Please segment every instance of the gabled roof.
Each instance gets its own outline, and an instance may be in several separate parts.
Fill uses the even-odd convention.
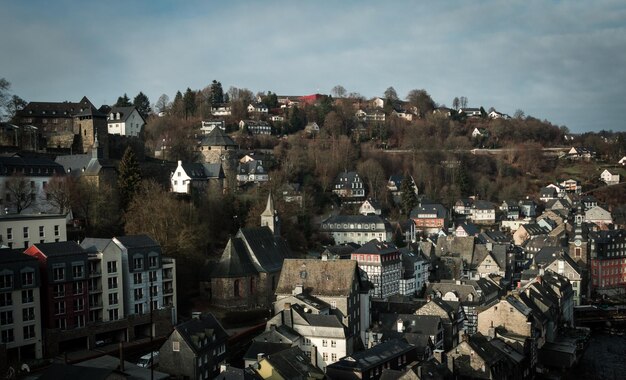
[[[37,249],[47,257],[58,256],[62,256],[80,254],[86,254],[87,252],[79,245],[73,241],[66,241],[64,242],[59,242],[41,243],[33,244]]]
[[[79,114],[83,110],[94,105],[89,101],[87,97],[83,97],[80,102],[29,102],[24,109],[17,111],[17,116],[22,117],[37,116],[54,117],[58,118],[69,117]]]
[[[8,264],[6,263],[22,262],[26,263],[34,261],[36,264],[36,258],[30,256],[23,253],[23,250],[18,249],[4,248],[0,248],[0,263]]]
[[[324,374],[322,370],[310,363],[310,360],[299,347],[294,347],[277,352],[264,358],[279,375],[284,379],[302,379],[323,378]]]
[[[205,180],[213,178],[224,178],[224,174],[221,163],[215,163],[211,164],[207,163],[182,163],[181,165],[186,174],[193,180]]]
[[[358,279],[359,273],[357,269],[357,262],[353,260],[330,260],[326,261],[310,259],[284,259],[281,273],[276,290],[276,294],[291,294],[296,284],[301,284],[305,292],[317,297],[324,296],[347,296],[351,294],[353,285]]]
[[[175,326],[175,329],[186,342],[188,345],[196,354],[204,350],[200,342],[206,336],[211,343],[211,336],[215,335],[215,341],[223,343],[227,340],[228,336],[226,331],[215,317],[211,313],[201,315],[198,319],[193,319]]]
[[[381,255],[390,253],[399,252],[398,248],[392,243],[382,242],[376,239],[373,239],[354,251],[354,253],[363,254],[376,254]]]
[[[157,242],[149,236],[144,234],[134,235],[118,236],[113,239],[118,240],[127,250],[129,254],[134,253],[150,253],[155,252],[161,254],[162,252],[161,248],[158,242]]]
[[[63,166],[49,159],[41,157],[27,157],[13,156],[11,157],[0,157],[0,176],[8,176],[16,173],[23,174],[26,176],[41,176],[50,177],[56,174],[59,175],[63,175],[64,171]]]
[[[120,112],[120,119],[113,119],[107,120],[109,124],[113,123],[117,123],[126,122],[132,113],[136,110],[136,106],[121,107],[117,107],[113,106],[107,113],[107,117],[108,116],[112,113],[116,114]],[[137,114],[141,117],[145,124],[145,120],[141,114],[137,110]]]
[[[447,209],[443,205],[435,203],[429,204],[424,204],[417,207],[412,210],[411,209],[410,218],[414,219],[421,218],[431,218],[430,214],[431,215],[435,214],[435,218],[445,218],[447,215]]]
[[[365,371],[369,369],[377,366],[393,358],[415,349],[414,347],[403,340],[390,340],[378,344],[366,350],[356,352],[329,365],[328,367],[330,368],[334,367],[338,369],[357,369],[361,371]]]

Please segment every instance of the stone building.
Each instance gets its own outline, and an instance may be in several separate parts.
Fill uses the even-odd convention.
[[[270,195],[267,208],[261,217],[261,227],[249,228],[242,228],[228,242],[220,260],[211,271],[211,300],[214,305],[230,308],[244,308],[267,307],[272,304],[284,259],[292,256],[287,244],[278,234],[278,218],[275,213]]]

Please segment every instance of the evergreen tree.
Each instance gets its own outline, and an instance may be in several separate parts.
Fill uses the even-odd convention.
[[[128,107],[134,105],[130,102],[130,98],[128,97],[126,93],[123,94],[125,95],[118,97],[118,98],[117,102],[113,105],[116,107]]]
[[[182,92],[178,91],[175,95],[174,101],[172,103],[172,114],[178,117],[180,117],[184,116],[185,110],[185,109],[183,101],[183,97]]]
[[[148,98],[143,92],[139,92],[139,94],[135,97],[133,101],[133,105],[137,108],[138,112],[145,118],[147,117],[152,110],[151,109],[150,102]]]
[[[215,106],[216,105],[224,103],[224,94],[223,89],[221,83],[215,80],[214,79],[211,85],[211,105]]]
[[[139,166],[134,152],[130,145],[128,146],[120,162],[119,167],[118,183],[120,206],[122,210],[126,210],[133,197],[137,192],[141,181],[141,175]]]
[[[408,216],[413,209],[418,205],[418,200],[417,196],[415,192],[415,186],[411,176],[406,175],[402,181],[400,189],[401,191],[401,202],[404,213]]]
[[[195,115],[196,107],[196,95],[194,91],[193,91],[189,88],[188,87],[183,97],[184,111],[185,119],[188,119],[187,118]]]

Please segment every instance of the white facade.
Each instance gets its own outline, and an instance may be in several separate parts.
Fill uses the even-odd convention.
[[[613,174],[607,170],[606,169],[600,174],[600,179],[608,185],[618,184],[620,180],[620,175],[618,174]]]
[[[171,184],[171,191],[175,193],[188,194],[190,193],[190,188],[191,178],[185,171],[182,166],[182,161],[178,160],[178,165],[176,169],[172,175],[170,180]]]
[[[7,215],[0,215],[0,245],[6,247],[18,249],[27,248],[33,244],[67,241],[66,215],[42,214],[9,214]]]
[[[138,136],[146,122],[136,109],[137,108],[132,107],[132,111],[127,115],[125,115],[121,112],[116,112],[115,109],[108,115],[107,125],[109,134],[116,134],[124,136]],[[130,107],[123,107],[126,109],[130,109]]]

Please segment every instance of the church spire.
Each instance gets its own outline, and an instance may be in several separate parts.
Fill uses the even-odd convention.
[[[265,209],[261,215],[261,226],[265,226],[269,227],[276,236],[280,235],[280,230],[279,219],[277,215],[276,211],[274,207],[272,195],[270,190],[269,196],[268,194],[267,204]]]

